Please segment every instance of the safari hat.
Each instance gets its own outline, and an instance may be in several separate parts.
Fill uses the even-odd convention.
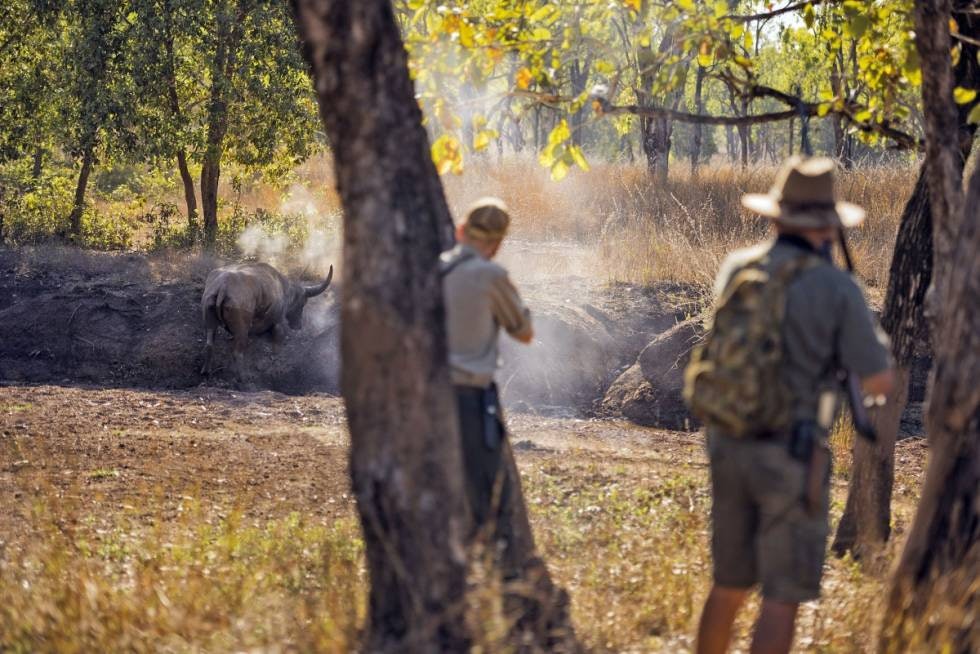
[[[741,199],[742,205],[752,211],[783,225],[801,228],[820,228],[833,226],[854,227],[862,223],[866,215],[864,209],[856,205],[838,200],[835,188],[835,162],[827,157],[804,158],[795,155],[785,161],[769,193],[765,194],[745,194]]]
[[[510,222],[510,218],[507,206],[499,198],[485,197],[476,201],[470,208],[467,213],[463,228],[465,232],[469,237],[485,241],[496,241],[502,239],[506,234]]]

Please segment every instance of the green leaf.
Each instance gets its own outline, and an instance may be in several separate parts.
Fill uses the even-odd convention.
[[[803,15],[804,22],[808,28],[812,28],[816,19],[815,12],[812,5],[808,3],[804,8]]]
[[[864,35],[870,26],[870,20],[866,15],[860,14],[851,19],[847,26],[846,31],[850,37],[857,39]]]
[[[955,102],[960,105],[969,103],[977,97],[977,91],[973,89],[968,89],[961,87],[956,87],[953,92]]]
[[[980,104],[977,104],[969,113],[967,118],[967,122],[971,124],[980,124]]]

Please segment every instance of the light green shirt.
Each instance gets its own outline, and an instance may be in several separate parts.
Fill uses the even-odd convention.
[[[531,328],[530,312],[524,305],[506,270],[501,266],[484,258],[474,249],[465,245],[458,245],[440,256],[441,266],[444,272],[443,287],[446,309],[448,340],[452,382],[457,385],[485,387],[490,385],[499,363],[498,335],[501,327],[516,338],[527,334]]]

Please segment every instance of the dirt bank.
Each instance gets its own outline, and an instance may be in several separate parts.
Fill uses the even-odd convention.
[[[220,333],[216,348],[217,372],[208,380],[199,375],[203,346],[199,301],[207,272],[220,262],[206,257],[182,255],[172,257],[91,253],[67,248],[0,250],[0,379],[8,382],[53,383],[181,390],[202,385],[235,386],[238,382],[227,365],[230,343]],[[506,400],[523,409],[550,413],[579,414],[588,413],[607,386],[655,335],[674,324],[680,316],[671,299],[684,290],[672,284],[646,288],[623,284],[606,286],[586,277],[537,275],[520,285],[534,313],[538,338],[529,348],[505,343],[500,379]],[[302,331],[292,332],[279,350],[265,338],[252,339],[247,356],[247,387],[293,394],[337,393],[339,377],[337,281],[330,291],[307,304]]]

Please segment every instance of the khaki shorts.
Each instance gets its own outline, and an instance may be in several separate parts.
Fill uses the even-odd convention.
[[[779,440],[741,440],[718,434],[709,434],[708,441],[712,486],[712,549],[715,583],[726,587],[746,589],[761,582],[763,598],[798,603],[818,598],[828,535],[829,465],[826,470],[822,506],[816,515],[810,515],[804,507],[805,465],[790,456],[787,442]]]

